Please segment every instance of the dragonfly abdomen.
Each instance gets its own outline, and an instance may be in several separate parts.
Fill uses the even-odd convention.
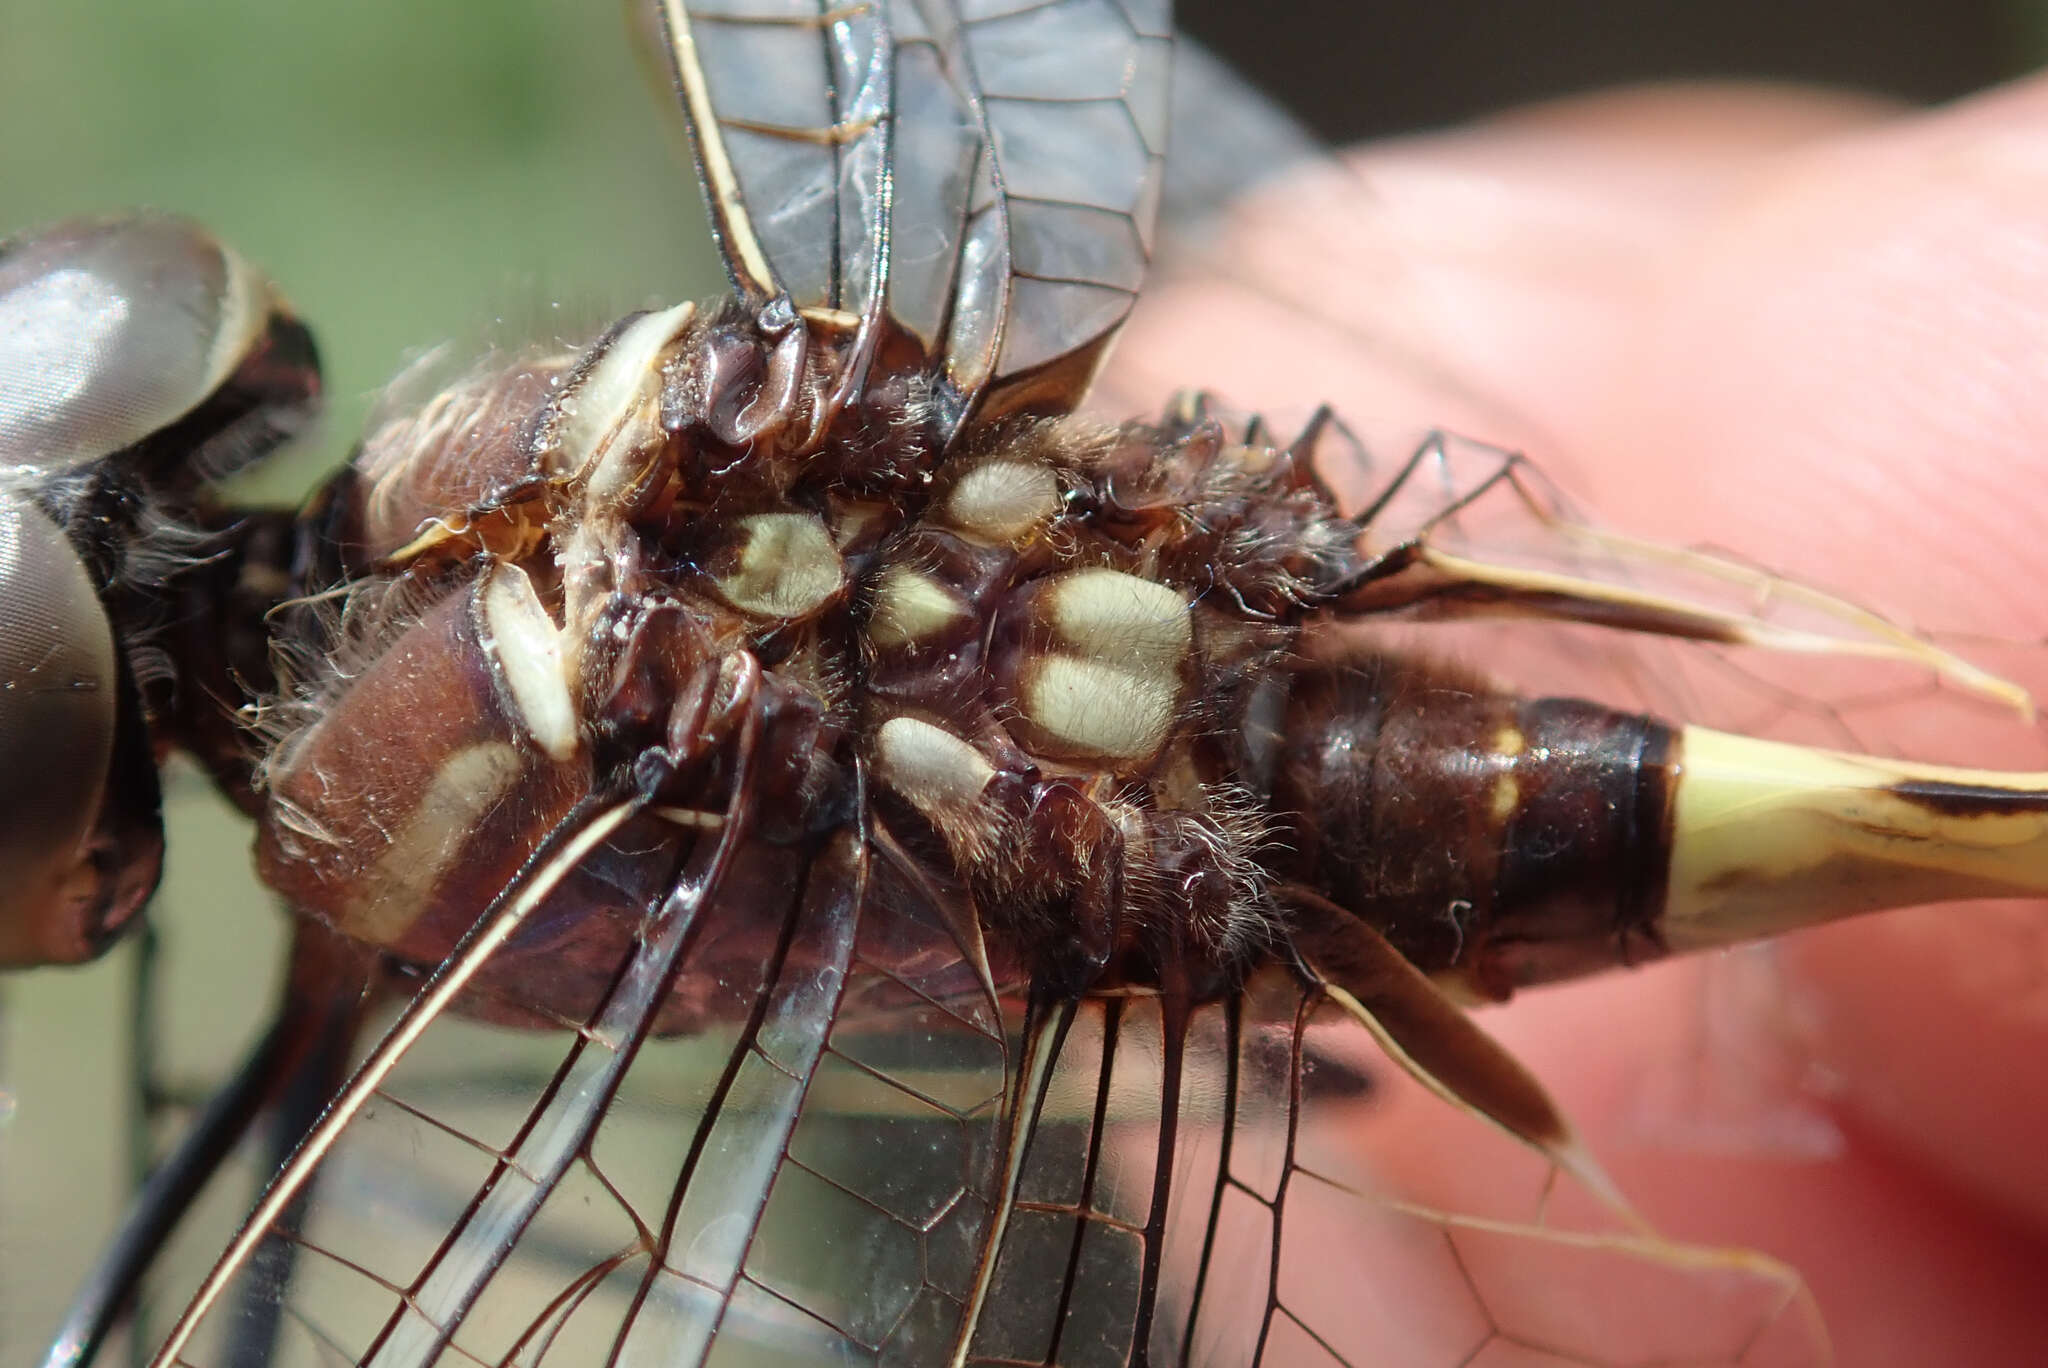
[[[1675,732],[1655,719],[1572,699],[1515,697],[1438,666],[1380,656],[1318,667],[1298,680],[1278,770],[1275,804],[1285,815],[1289,873],[1377,928],[1416,965],[1430,972],[1457,972],[1486,996],[1503,997],[1517,985],[1656,956],[1669,857]]]

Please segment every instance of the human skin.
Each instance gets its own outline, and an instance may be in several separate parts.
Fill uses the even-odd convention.
[[[1803,90],[1700,87],[1638,90],[1553,104],[1452,133],[1362,149],[1346,174],[1256,200],[1225,227],[1226,285],[1189,275],[1150,297],[1127,335],[1112,394],[1143,395],[1165,382],[1212,385],[1245,402],[1282,409],[1331,400],[1349,417],[1394,413],[1526,449],[1605,525],[1678,544],[1710,543],[1928,628],[2032,643],[2048,639],[2048,383],[2048,83],[2035,80],[1928,113]],[[2029,1363],[2048,1340],[2048,1177],[2038,1159],[2048,1128],[2048,907],[1984,903],[1889,913],[1795,935],[1748,969],[1747,1019],[1728,1029],[1701,965],[1675,964],[1527,996],[1484,1019],[1550,1086],[1623,1188],[1662,1229],[1687,1240],[1758,1247],[1802,1269],[1824,1311],[1842,1364]],[[1886,740],[1927,758],[2048,769],[2039,735],[1979,711],[1934,705],[1896,715]],[[1750,1107],[1707,1146],[1655,1102],[1718,1053],[1724,1075],[1771,1063]],[[1275,327],[1304,308],[1325,320],[1306,345],[1274,345]],[[1795,1144],[1755,1117],[1818,1118]],[[2000,653],[2039,688],[2044,650]]]

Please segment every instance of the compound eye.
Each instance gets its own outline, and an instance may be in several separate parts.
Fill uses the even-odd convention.
[[[32,503],[11,491],[0,490],[0,967],[85,961],[103,949],[149,898],[160,870],[162,842],[155,809],[154,773],[143,746],[144,792],[116,792],[110,780],[117,772],[130,784],[136,731],[124,723],[124,688],[112,632],[85,566],[64,533]]]
[[[266,280],[197,226],[168,216],[141,215],[69,222],[0,244],[0,465],[29,465],[54,474],[103,459],[183,424],[197,424],[179,437],[180,459],[252,413],[275,415],[305,411],[318,391],[318,376],[310,336],[284,309]],[[297,424],[272,423],[277,435],[259,436],[214,461],[215,468],[239,464]]]

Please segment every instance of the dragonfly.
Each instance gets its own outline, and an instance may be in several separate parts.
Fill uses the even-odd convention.
[[[1090,427],[1068,418],[1138,291],[1165,169],[1167,15],[1075,4],[981,14],[872,5],[794,15],[666,5],[659,16],[735,297],[634,315],[588,346],[499,357],[391,413],[302,517],[200,520],[206,554],[165,582],[199,600],[219,634],[176,655],[227,697],[283,665],[258,707],[259,753],[212,713],[181,719],[107,660],[66,667],[134,705],[105,746],[132,758],[140,723],[200,755],[260,820],[263,874],[302,918],[289,1024],[401,1003],[170,1330],[164,1362],[255,1350],[288,1361],[581,1361],[635,1357],[1033,1362],[1463,1361],[1525,1349],[1586,1361],[1755,1357],[1811,1332],[1789,1273],[1755,1257],[1686,1250],[1638,1227],[1537,1084],[1471,1026],[1455,1001],[1824,916],[1835,888],[1791,865],[1732,908],[1713,889],[1756,881],[1744,839],[1701,843],[1679,815],[1723,774],[1774,769],[1788,822],[1844,787],[1902,826],[1940,813],[1972,879],[1971,822],[2039,781],[1792,752],[1574,704],[1512,700],[1471,675],[1336,641],[1359,623],[1531,617],[1911,664],[1998,697],[2002,683],[1848,605],[1724,562],[1602,535],[1561,513],[1523,462],[1480,445],[1432,439],[1346,509],[1322,472],[1368,466],[1336,415],[1286,437],[1187,400],[1143,426]],[[1358,1173],[1343,1138],[1405,1086],[1529,1157],[1522,1215],[1467,1215]],[[191,386],[229,440],[187,426],[174,449],[233,455],[266,444],[314,386],[304,330],[269,305],[223,318],[206,351],[236,364]],[[13,512],[39,566],[85,545],[66,602],[107,601],[116,630],[151,581],[75,516],[116,474],[91,461],[53,484],[47,438]],[[124,221],[30,237],[10,258],[28,287],[184,251],[215,301],[266,298],[232,258],[176,224]],[[146,763],[132,759],[88,837],[106,882],[81,937],[14,956],[77,959],[137,914],[151,875]],[[1574,1279],[1607,1285],[1604,1307],[1532,1305],[1520,1289]],[[147,503],[207,501],[128,461]],[[1426,811],[1409,839],[1375,815],[1393,795]],[[1570,1182],[1620,1230],[1572,1225]]]

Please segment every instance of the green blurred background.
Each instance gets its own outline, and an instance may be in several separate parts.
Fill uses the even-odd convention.
[[[577,333],[632,306],[710,292],[718,283],[674,121],[662,116],[625,37],[616,0],[362,0],[343,6],[253,0],[0,0],[0,230],[88,211],[145,203],[197,216],[270,271],[320,333],[333,397],[326,428],[257,483],[257,495],[290,498],[343,456],[372,395],[413,348],[494,334]],[[2030,65],[2039,40],[2032,7],[1954,3],[1599,3],[1565,0],[1515,7],[1466,3],[1252,7],[1215,0],[1187,8],[1189,21],[1337,137],[1431,125],[1522,100],[1616,81],[1674,76],[1754,75],[1862,86],[1915,100],[1960,94]],[[26,1361],[121,1205],[126,951],[99,967],[19,977],[0,992],[0,1364]],[[171,784],[172,857],[163,903],[171,969],[163,1034],[169,1074],[194,1081],[223,1069],[258,1021],[273,988],[280,920],[247,873],[246,834],[184,773]]]

